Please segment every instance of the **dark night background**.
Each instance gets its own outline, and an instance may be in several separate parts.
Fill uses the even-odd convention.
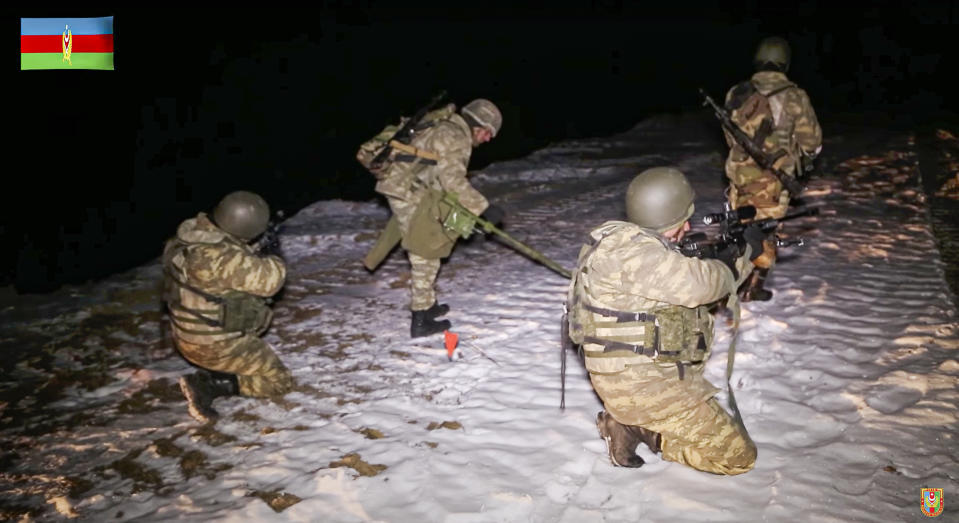
[[[955,119],[957,86],[950,81],[958,63],[953,52],[959,2],[918,4],[813,2],[785,9],[766,2],[656,3],[615,1],[476,3],[468,7],[414,7],[408,3],[366,2],[314,3],[322,9],[171,9],[144,11],[121,8],[6,9],[4,29],[8,44],[3,79],[14,91],[7,95],[0,286],[13,284],[19,292],[39,292],[112,274],[155,258],[180,221],[214,205],[226,193],[239,189],[257,191],[275,207],[291,213],[320,198],[371,199],[374,179],[353,160],[358,144],[445,87],[458,105],[481,95],[497,103],[505,115],[500,137],[475,151],[472,168],[523,155],[552,141],[623,132],[650,115],[698,110],[697,86],[721,96],[729,86],[750,76],[754,47],[763,36],[784,35],[794,48],[790,77],[808,91],[828,137],[830,124],[837,121],[904,127]],[[115,71],[18,71],[19,17],[115,15]]]

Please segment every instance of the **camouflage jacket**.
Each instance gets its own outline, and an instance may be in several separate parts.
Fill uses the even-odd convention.
[[[220,317],[222,305],[209,297],[221,297],[234,290],[265,298],[272,296],[282,288],[286,277],[285,263],[277,256],[257,256],[249,245],[215,226],[203,212],[196,217],[186,220],[178,227],[176,237],[168,241],[164,249],[163,262],[168,288],[167,304],[175,336],[191,343],[205,344],[236,337],[238,333],[223,333],[219,327],[210,325],[186,310],[199,311],[201,316],[214,321]]]
[[[488,205],[487,199],[467,181],[468,165],[473,147],[471,130],[465,120],[459,115],[451,111],[452,107],[448,106],[425,116],[424,121],[434,120],[433,125],[415,135],[410,145],[438,156],[435,166],[419,162],[396,162],[377,184],[375,190],[385,196],[406,202],[411,211],[422,196],[425,190],[429,188],[456,193],[460,203],[476,214],[481,214]]]
[[[766,98],[772,118],[772,132],[764,139],[764,150],[769,154],[781,149],[789,153],[776,163],[777,167],[788,173],[793,173],[802,156],[814,157],[820,153],[822,142],[822,132],[815,113],[806,92],[788,80],[784,73],[772,71],[762,71],[754,74],[750,80],[734,87],[727,93],[726,102],[727,108],[733,105],[731,115],[734,122],[748,134],[754,137],[765,115],[750,111],[752,115],[744,115],[743,100],[732,101],[744,92],[754,90]],[[727,173],[732,172],[729,164],[738,165],[755,164],[745,151],[737,144],[730,134],[726,131],[726,139],[731,149],[727,161]]]
[[[593,230],[588,243],[582,247],[567,298],[570,337],[574,342],[583,344],[587,369],[594,373],[616,373],[631,365],[653,361],[663,364],[707,359],[713,336],[713,319],[705,307],[734,291],[752,268],[747,253],[736,262],[741,282],[735,281],[731,270],[720,261],[686,257],[658,233],[627,222],[610,221]],[[618,347],[609,341],[644,347],[643,353]],[[670,357],[652,353],[657,352],[684,352]],[[612,310],[632,316],[616,318]]]

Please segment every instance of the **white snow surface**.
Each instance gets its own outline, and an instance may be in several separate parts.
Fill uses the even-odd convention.
[[[156,290],[161,271],[157,261],[98,283],[71,287],[47,296],[3,296],[1,342],[7,355],[30,335],[44,340],[47,374],[29,356],[3,373],[0,418],[12,419],[15,405],[23,422],[1,424],[0,441],[16,455],[0,462],[0,506],[38,506],[25,520],[206,521],[584,522],[601,521],[920,521],[920,488],[944,488],[944,520],[959,521],[959,447],[956,440],[959,325],[920,187],[910,137],[877,132],[866,141],[852,134],[828,136],[825,148],[832,165],[859,156],[853,168],[811,180],[803,197],[806,203],[823,207],[820,215],[787,223],[784,233],[806,238],[806,246],[786,249],[771,277],[772,302],[744,304],[732,382],[744,421],[759,449],[756,469],[736,477],[716,476],[662,460],[641,445],[642,469],[613,468],[594,422],[602,407],[576,354],[569,353],[565,411],[560,411],[560,320],[568,281],[491,238],[461,242],[441,270],[437,289],[461,342],[454,361],[448,361],[442,335],[409,340],[408,263],[399,249],[372,275],[360,262],[389,213],[381,202],[320,201],[296,214],[285,226],[281,244],[291,272],[268,337],[299,385],[282,403],[238,397],[217,400],[216,440],[188,416],[184,401],[175,394],[141,411],[119,407],[152,382],[170,384],[192,369],[172,348]],[[723,148],[715,129],[696,118],[662,117],[648,120],[623,135],[555,144],[522,159],[499,162],[473,175],[473,184],[507,211],[506,230],[571,269],[587,231],[607,220],[623,219],[625,186],[642,168],[673,163],[686,172],[697,190],[697,216],[721,209]],[[45,382],[52,369],[82,369],[87,355],[107,353],[102,384],[66,387],[44,411],[28,411],[42,400],[28,384]],[[730,328],[721,318],[706,377],[722,387]],[[289,493],[301,500],[277,513],[257,493]],[[381,468],[363,476],[355,468],[330,466],[350,454]],[[145,482],[120,471],[123,456],[157,475]],[[188,476],[182,464],[186,451],[207,458],[200,472]],[[73,424],[43,426],[45,420],[64,420],[75,412],[89,416]],[[67,477],[89,480],[85,491],[69,494]],[[127,318],[134,328],[112,328]],[[89,325],[103,315],[99,331]]]

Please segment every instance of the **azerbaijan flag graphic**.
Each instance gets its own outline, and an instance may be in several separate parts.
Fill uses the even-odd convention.
[[[54,69],[87,69],[114,70],[113,16],[94,18],[21,18],[21,70]]]

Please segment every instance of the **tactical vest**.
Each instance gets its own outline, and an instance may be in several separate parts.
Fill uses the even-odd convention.
[[[605,237],[596,240],[590,235],[588,242],[582,248],[567,298],[568,334],[571,341],[581,347],[591,373],[620,372],[603,364],[597,359],[617,359],[628,358],[635,354],[647,356],[657,363],[676,364],[682,380],[685,366],[707,360],[713,337],[712,317],[706,306],[691,308],[674,305],[665,306],[646,311],[624,311],[607,308],[592,302],[588,290],[587,277],[588,261]]]
[[[171,262],[178,253],[185,253],[193,245],[176,238],[176,245],[164,252],[163,266],[165,275],[164,295],[170,312],[171,320],[179,330],[187,334],[203,336],[214,336],[233,333],[236,337],[244,335],[261,335],[268,327],[272,320],[273,314],[268,299],[237,290],[230,291],[221,296],[214,295],[187,283],[185,276],[178,273],[178,268]],[[181,300],[181,288],[198,295],[216,305],[214,309],[196,309],[185,306]],[[204,325],[210,329],[196,329],[200,325]]]

